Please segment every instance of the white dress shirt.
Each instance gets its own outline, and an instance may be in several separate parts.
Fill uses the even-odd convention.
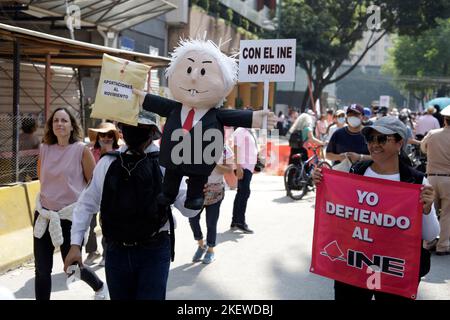
[[[204,109],[194,108],[195,113],[194,114],[193,123],[192,127],[194,127],[200,120],[209,110],[210,109]],[[180,113],[181,119],[181,125],[183,126],[184,123],[187,117],[189,112],[192,108],[183,105],[181,109],[181,115]]]
[[[105,156],[97,163],[94,169],[92,180],[79,197],[73,212],[71,234],[71,244],[76,245],[81,245],[86,231],[87,231],[90,225],[93,214],[99,212],[105,176],[111,163],[116,159],[110,156]],[[184,178],[181,182],[179,192],[173,205],[185,216],[189,218],[198,214],[199,210],[193,210],[185,208],[184,204],[186,197],[187,186]],[[147,153],[159,151],[159,147],[153,143],[144,151]],[[169,230],[169,221],[159,230],[162,231]],[[127,146],[123,146],[118,150],[122,152],[126,150]],[[161,166],[161,170],[163,174],[165,170]],[[176,221],[174,216],[174,223],[176,228]]]

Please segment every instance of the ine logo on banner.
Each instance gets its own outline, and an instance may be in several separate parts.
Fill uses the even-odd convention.
[[[323,251],[320,254],[324,256],[327,256],[330,260],[334,262],[335,260],[346,261],[344,254],[338,244],[336,240],[334,240],[324,247]]]

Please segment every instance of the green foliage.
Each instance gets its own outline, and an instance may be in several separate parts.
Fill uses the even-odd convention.
[[[231,24],[233,20],[234,14],[233,10],[229,8],[227,9],[226,10],[225,15],[225,19],[229,25],[230,24]]]
[[[312,79],[314,87],[314,98],[319,97],[322,90],[326,85],[340,80],[354,69],[351,68],[341,75],[335,75],[342,63],[349,58],[352,50],[358,41],[362,39],[364,32],[368,30],[368,22],[373,16],[373,12],[366,10],[372,4],[379,5],[381,12],[381,28],[378,33],[374,33],[371,44],[375,44],[384,33],[392,33],[397,32],[402,35],[416,35],[436,25],[435,18],[445,16],[450,5],[448,0],[348,0],[282,0],[278,29],[271,35],[276,35],[280,38],[297,38],[297,61]],[[428,56],[432,57],[434,53],[430,52]]]
[[[245,29],[245,30],[249,30],[250,23],[247,19],[243,18],[241,21],[241,27]]]
[[[394,76],[398,87],[403,90],[412,92],[415,96],[419,96],[432,92],[441,84],[426,79],[437,77],[450,77],[450,47],[449,43],[450,35],[450,19],[443,20],[437,19],[438,24],[436,28],[431,29],[416,37],[410,36],[402,36],[397,40],[393,49],[390,53],[390,59],[388,65],[383,68],[383,72]],[[440,88],[448,93],[448,91],[445,86]]]
[[[196,4],[207,11],[209,10],[210,2],[209,0],[198,0]]]

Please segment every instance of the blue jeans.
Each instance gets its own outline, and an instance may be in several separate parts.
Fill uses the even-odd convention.
[[[219,216],[220,211],[220,207],[222,200],[216,203],[205,207],[206,213],[207,237],[207,247],[215,247],[216,243],[217,231],[217,224]],[[194,240],[202,240],[203,236],[200,225],[200,220],[201,212],[194,217],[189,218],[189,222],[194,235]]]
[[[250,187],[251,180],[253,175],[251,171],[247,169],[243,169],[243,178],[240,180],[238,180],[238,185],[237,192],[235,197],[233,209],[232,224],[238,224],[244,226],[246,226],[245,214],[247,206],[247,202],[251,192]]]
[[[162,232],[151,242],[141,245],[127,247],[107,240],[107,251],[105,261],[105,272],[111,300],[165,300],[167,283],[170,264],[170,239],[167,232]]]

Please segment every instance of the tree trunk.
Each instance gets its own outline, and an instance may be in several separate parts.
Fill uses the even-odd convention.
[[[302,102],[301,100],[300,111],[301,113],[305,112],[306,106],[310,99],[309,96],[309,90],[307,86],[306,88],[303,97]]]
[[[319,98],[320,100],[324,87],[321,83],[314,82],[314,87],[313,92],[314,104]],[[320,113],[323,113],[322,107],[323,105],[322,101],[319,100],[320,106]],[[312,105],[312,108],[314,112],[316,112],[315,105]]]

